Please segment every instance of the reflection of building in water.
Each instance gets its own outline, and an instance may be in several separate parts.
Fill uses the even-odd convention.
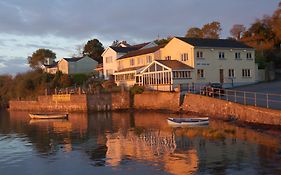
[[[198,160],[197,153],[194,149],[182,152],[175,152],[176,148],[175,136],[171,132],[153,131],[140,131],[137,129],[128,131],[126,135],[122,134],[120,131],[116,133],[111,134],[109,133],[106,135],[107,139],[106,145],[108,149],[106,155],[107,159],[107,163],[112,166],[117,166],[125,159],[129,157],[133,158],[137,160],[157,162],[161,161],[164,165],[164,168],[171,173],[176,174],[185,174],[189,172],[196,172],[198,165]]]

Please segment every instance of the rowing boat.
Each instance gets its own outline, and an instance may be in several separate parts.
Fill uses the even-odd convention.
[[[208,125],[209,123],[209,118],[207,117],[203,118],[168,118],[167,120],[169,125],[172,126],[195,126]]]
[[[68,114],[29,114],[30,118],[33,119],[66,119],[68,118]]]

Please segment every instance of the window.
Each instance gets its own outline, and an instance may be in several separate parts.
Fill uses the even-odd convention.
[[[245,77],[243,78],[247,77],[251,77],[251,73],[250,69],[242,69],[242,77]]]
[[[197,78],[204,78],[204,70],[202,69],[198,69],[197,72]]]
[[[241,53],[240,52],[236,52],[235,55],[235,59],[240,59],[241,57]]]
[[[188,53],[185,53],[181,54],[181,61],[187,61],[188,59]]]
[[[134,66],[135,62],[134,64],[134,59],[132,59],[134,58],[130,59],[130,65],[133,66]]]
[[[229,69],[228,74],[228,76],[232,78],[235,77],[234,69]]]
[[[197,51],[197,58],[203,58],[203,52],[201,51]]]
[[[174,71],[173,74],[173,78],[177,79],[180,78],[191,78],[191,71]]]
[[[166,55],[165,60],[171,60],[171,56],[167,56]]]
[[[224,59],[225,57],[225,56],[224,52],[219,52],[219,59]]]
[[[146,55],[146,63],[148,64],[152,62],[152,58],[149,54],[147,57]]]
[[[143,59],[142,58],[138,58],[138,64],[143,64]]]
[[[250,52],[246,54],[246,58],[248,59],[252,59],[252,54]]]
[[[112,63],[112,56],[108,57],[106,57],[106,63]]]

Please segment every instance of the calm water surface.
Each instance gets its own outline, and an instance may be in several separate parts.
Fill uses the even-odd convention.
[[[19,174],[24,175],[66,175],[114,174],[173,174],[177,175],[188,174],[281,174],[281,142],[280,137],[276,137],[277,133],[267,134],[262,132],[236,126],[232,124],[219,121],[211,121],[209,127],[193,128],[170,128],[165,121],[169,114],[149,113],[109,113],[87,114],[70,114],[69,120],[58,120],[50,121],[30,120],[26,112],[0,112],[0,175],[7,175]]]

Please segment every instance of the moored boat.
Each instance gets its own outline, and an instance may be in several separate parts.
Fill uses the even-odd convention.
[[[68,114],[29,114],[30,118],[33,119],[66,119],[68,118]]]
[[[209,123],[209,118],[207,117],[203,118],[168,118],[167,120],[169,125],[172,126],[197,126],[208,125]]]

